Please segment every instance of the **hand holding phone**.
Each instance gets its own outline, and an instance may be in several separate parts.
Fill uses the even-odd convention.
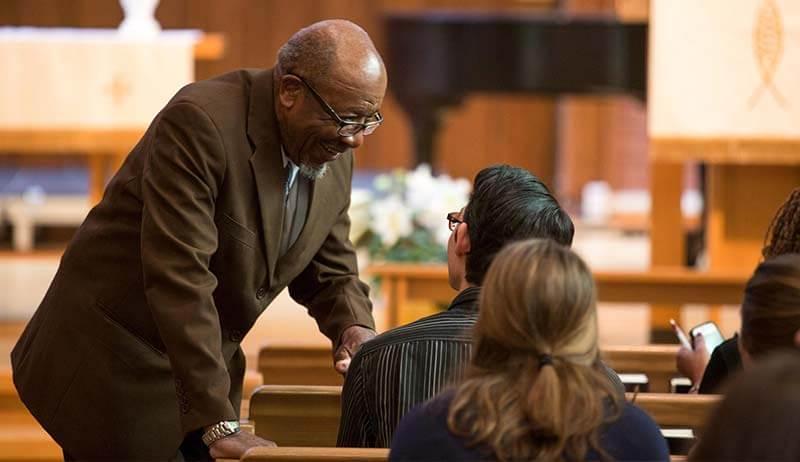
[[[670,324],[678,339],[681,345],[685,348],[689,350],[693,350],[692,343],[690,342],[688,337],[681,327],[677,323],[674,319],[670,319]]]
[[[694,338],[699,334],[704,342],[707,351],[709,355],[713,352],[715,348],[721,344],[725,340],[721,332],[714,322],[709,321],[695,327],[690,330],[690,335]]]

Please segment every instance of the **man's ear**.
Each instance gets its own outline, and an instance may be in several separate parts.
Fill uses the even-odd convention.
[[[456,227],[455,246],[455,251],[458,256],[463,256],[469,253],[471,249],[471,244],[468,231],[468,223],[461,223]]]
[[[293,107],[297,102],[298,98],[302,92],[302,84],[296,77],[289,75],[283,75],[279,81],[279,86],[278,97],[281,105],[288,109]]]
[[[800,348],[800,329],[799,329],[795,332],[794,339],[794,343],[796,347]]]

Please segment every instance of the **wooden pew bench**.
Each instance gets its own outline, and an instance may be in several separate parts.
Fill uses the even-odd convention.
[[[239,460],[243,462],[384,462],[388,461],[389,449],[381,448],[334,448],[302,447],[283,447],[273,448],[259,447],[252,449]],[[686,462],[686,457],[672,455],[669,462]],[[236,459],[217,459],[216,462],[236,462]]]
[[[388,461],[389,450],[384,448],[340,448],[318,447],[280,447],[276,448],[256,448],[250,451],[239,460],[243,462],[255,462],[259,461],[270,462],[383,462]]]
[[[313,447],[324,447],[335,446],[338,432],[341,404],[341,387],[331,386],[294,386],[264,385],[256,390],[250,401],[250,415],[256,434],[274,441],[280,446]],[[701,427],[707,416],[719,399],[718,395],[684,395],[653,393],[627,393],[626,399],[635,403],[649,413],[660,427],[665,428],[673,427],[696,428]]]
[[[251,449],[248,453],[239,460],[243,462],[384,462],[388,461],[389,449],[381,448],[351,448],[285,447],[272,448],[260,447]],[[686,456],[670,456],[670,462],[686,462]],[[236,459],[217,459],[217,462],[236,462]]]
[[[322,385],[339,386],[343,385],[343,377],[333,369],[332,351],[329,346],[317,346],[309,345],[303,346],[267,345],[260,350],[258,358],[258,372],[262,375],[264,383],[270,385]]]
[[[636,346],[605,346],[601,348],[601,356],[608,366],[620,374],[629,373],[638,373],[646,375],[648,379],[648,392],[666,393],[670,392],[670,379],[681,376],[676,367],[676,356],[678,349],[678,345],[638,345]]]
[[[268,345],[261,349],[258,360],[258,371],[262,374],[264,383],[271,385],[320,385],[339,386],[343,385],[343,378],[332,368],[331,349],[326,346],[294,346]],[[644,345],[640,346],[607,346],[602,348],[601,355],[610,367],[619,373],[639,373],[647,375],[649,382],[649,391],[665,393],[670,391],[670,378],[681,376],[676,370],[675,357],[678,347],[674,345]]]

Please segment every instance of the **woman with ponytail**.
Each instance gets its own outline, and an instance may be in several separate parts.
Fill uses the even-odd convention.
[[[574,461],[591,460],[669,460],[668,449],[658,427],[642,410],[621,400],[604,371],[599,359],[595,289],[591,273],[582,260],[569,249],[549,240],[527,240],[510,245],[500,252],[491,265],[485,279],[480,301],[479,317],[474,332],[474,353],[466,376],[460,384],[407,414],[396,431],[390,455],[391,461],[422,460]]]

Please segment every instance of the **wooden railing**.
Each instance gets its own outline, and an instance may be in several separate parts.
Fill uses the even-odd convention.
[[[293,346],[269,345],[261,349],[258,360],[258,370],[263,376],[264,383],[271,385],[323,385],[340,386],[344,383],[342,376],[334,371],[330,346]],[[619,373],[635,373],[644,374],[649,378],[649,392],[670,392],[670,378],[681,376],[676,369],[675,358],[678,346],[674,345],[641,345],[639,346],[606,346],[601,348],[601,354],[606,364]]]
[[[593,272],[600,302],[666,304],[740,304],[745,284],[751,274],[740,271],[701,272],[675,268],[636,272],[621,272],[601,271]],[[367,268],[366,273],[380,279],[381,288],[386,298],[389,326],[393,327],[411,321],[406,315],[410,300],[427,300],[448,304],[457,294],[449,285],[446,265],[394,264],[376,264]]]

